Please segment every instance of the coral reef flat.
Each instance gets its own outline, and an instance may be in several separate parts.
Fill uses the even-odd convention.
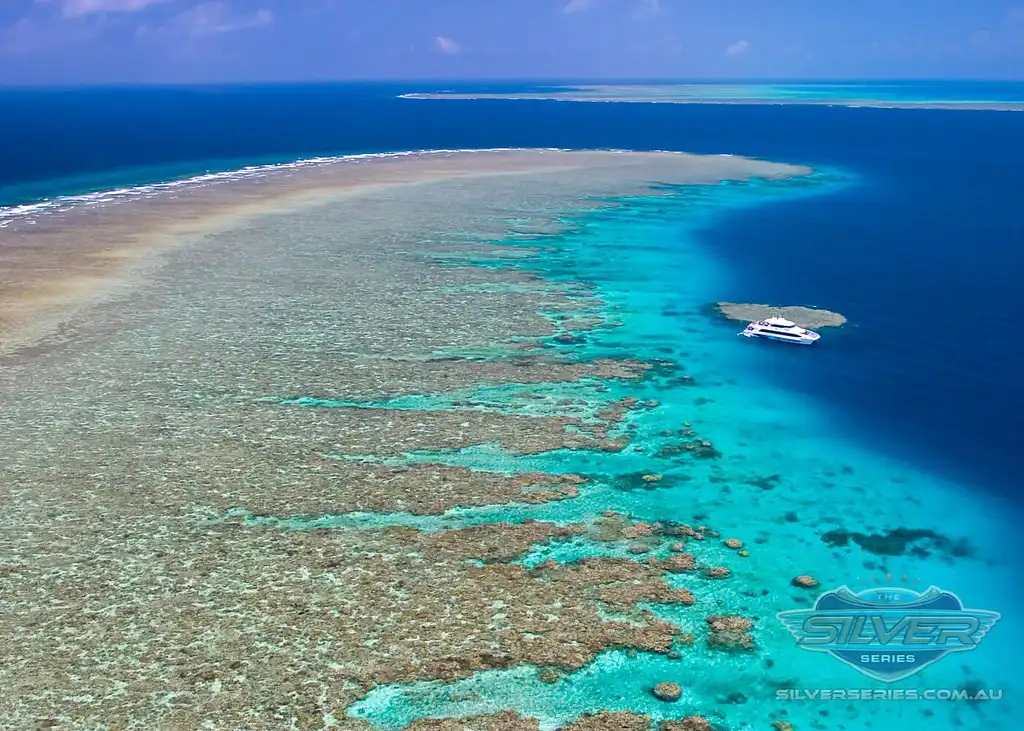
[[[363,156],[312,162],[301,167],[275,166],[246,177],[209,180],[201,177],[189,184],[143,187],[99,204],[49,208],[4,221],[0,246],[6,276],[0,284],[0,353],[28,344],[59,329],[71,305],[99,301],[117,295],[131,275],[143,273],[156,262],[155,254],[214,231],[236,230],[252,217],[354,196],[362,201],[372,191],[376,207],[352,223],[356,226],[372,224],[375,216],[394,214],[389,208],[396,190],[418,184],[471,177],[477,180],[496,175],[504,178],[504,190],[515,190],[514,176],[547,173],[554,194],[607,195],[642,189],[645,181],[665,179],[680,183],[714,182],[719,179],[785,175],[802,169],[739,158],[658,153],[563,152],[548,150],[495,150]],[[551,219],[532,220],[528,215],[518,229],[525,235],[539,235],[553,228]],[[487,201],[462,213],[462,220],[487,219]],[[458,231],[458,218],[448,227],[433,219],[422,234]],[[480,237],[495,232],[481,229],[474,233]],[[361,231],[351,230],[343,235],[356,237]]]
[[[918,109],[1024,111],[1024,105],[1019,96],[1010,99],[960,98],[945,96],[934,89],[915,89],[912,84],[708,84],[699,84],[664,84],[650,85],[624,84],[551,87],[512,92],[483,91],[465,92],[446,91],[409,93],[402,96],[411,99],[479,99],[544,100],[599,103],[606,102],[633,103],[754,105],[816,105]]]
[[[0,427],[3,438],[0,579],[0,719],[7,728],[370,728],[381,720],[345,714],[376,687],[466,679],[476,672],[541,667],[560,673],[579,671],[607,651],[674,656],[692,637],[654,607],[694,604],[693,594],[677,578],[686,570],[694,586],[712,584],[724,556],[702,529],[615,514],[599,458],[634,455],[629,423],[659,404],[627,394],[631,386],[688,378],[669,360],[580,353],[589,338],[625,329],[586,280],[532,272],[521,263],[561,251],[579,213],[638,197],[665,197],[665,186],[717,187],[722,181],[777,180],[809,174],[806,168],[726,156],[523,150],[365,158],[273,172],[255,179],[189,186],[16,220],[0,231],[0,250],[10,271],[0,290],[4,308]],[[427,517],[491,506],[495,514],[440,530],[422,530],[387,519],[388,514]],[[304,525],[302,517],[377,515],[367,526]],[[561,547],[596,555],[528,563],[525,556]],[[701,542],[686,560],[672,559],[670,545]],[[491,450],[490,465],[459,465],[476,450]],[[565,469],[530,469],[530,461],[564,463]],[[571,502],[563,514],[542,510]]]
[[[847,322],[846,317],[838,313],[818,308],[812,308],[800,306],[777,306],[758,304],[751,304],[720,302],[715,304],[719,313],[728,319],[747,322],[765,319],[772,317],[782,317],[791,321],[804,328],[838,327]]]

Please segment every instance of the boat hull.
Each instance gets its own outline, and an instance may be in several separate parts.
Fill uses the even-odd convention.
[[[799,345],[811,345],[818,341],[815,339],[807,339],[801,338],[799,339],[783,337],[766,334],[760,334],[753,336],[756,337],[772,340],[778,342],[782,342]]]
[[[809,338],[796,338],[780,336],[776,336],[771,334],[761,333],[754,333],[742,332],[741,335],[751,338],[757,338],[773,340],[773,341],[799,345],[811,345],[817,342],[818,338],[811,339]]]

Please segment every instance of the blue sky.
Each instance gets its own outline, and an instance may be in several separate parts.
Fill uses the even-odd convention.
[[[584,0],[0,0],[0,84],[75,83],[152,83],[358,79],[569,78],[573,79],[886,78],[1024,78],[1024,0]]]

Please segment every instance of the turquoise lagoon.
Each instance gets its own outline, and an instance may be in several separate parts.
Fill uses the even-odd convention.
[[[653,606],[651,610],[697,636],[678,661],[652,654],[611,651],[553,685],[540,682],[535,667],[483,672],[460,682],[378,687],[347,711],[384,729],[400,729],[417,718],[473,716],[512,708],[552,730],[585,712],[626,709],[664,719],[702,713],[723,729],[767,729],[772,718],[788,720],[798,729],[1014,729],[1022,678],[1012,640],[1021,630],[1016,569],[1011,560],[1013,511],[973,485],[948,479],[928,465],[896,458],[811,395],[781,384],[766,365],[776,345],[736,337],[737,325],[709,316],[708,306],[730,288],[734,268],[709,248],[702,234],[732,214],[807,196],[827,197],[861,182],[848,173],[832,172],[801,179],[664,188],[657,195],[615,201],[618,205],[569,216],[570,228],[532,258],[476,259],[477,266],[522,268],[540,274],[557,285],[591,284],[601,302],[593,311],[625,325],[588,332],[580,345],[546,345],[553,351],[575,359],[611,357],[674,360],[679,370],[656,369],[644,380],[532,385],[496,385],[466,393],[408,396],[375,404],[292,399],[288,407],[330,408],[490,409],[540,415],[559,413],[561,400],[584,401],[588,407],[563,412],[584,417],[608,401],[630,396],[659,405],[633,412],[621,428],[633,438],[623,453],[560,451],[528,456],[514,456],[489,443],[458,451],[409,453],[402,461],[447,464],[506,473],[532,471],[577,472],[594,477],[577,498],[539,505],[516,504],[452,510],[442,516],[358,514],[277,519],[283,528],[376,528],[394,524],[438,531],[494,521],[550,520],[560,523],[594,520],[603,510],[617,510],[637,519],[703,523],[746,544],[751,556],[742,559],[713,540],[693,549],[703,562],[729,565],[733,578],[718,582],[686,575],[672,579],[696,594],[695,607]],[[775,613],[809,606],[815,594],[790,586],[792,576],[812,574],[826,588],[898,585],[922,591],[932,585],[958,593],[968,607],[1000,611],[1003,618],[975,651],[947,657],[910,678],[886,686],[831,658],[799,649]],[[984,689],[1003,694],[1002,700],[983,702],[860,700],[777,701],[776,690],[789,689]],[[709,653],[704,646],[706,615],[731,613],[754,618],[758,650],[745,654]],[[530,566],[549,557],[564,562],[595,555],[627,555],[622,547],[580,539],[536,546],[520,560]],[[686,422],[722,454],[717,460],[656,454]],[[818,347],[842,350],[856,330],[856,313],[846,313],[852,321],[844,330],[826,330]],[[685,688],[677,704],[662,704],[649,693],[655,683],[671,680]],[[664,474],[663,481],[638,488],[636,473]],[[880,536],[866,551],[854,536]],[[500,245],[534,245],[511,234]],[[375,460],[370,455],[330,455],[340,459]],[[827,307],[830,302],[788,302]]]
[[[1004,105],[1016,107],[1024,102],[1024,86],[1018,82],[875,82],[809,83],[714,83],[586,86],[556,87],[557,91],[581,92],[585,97],[612,101],[625,99],[657,101],[712,102],[745,101],[755,103],[831,103],[855,106],[859,104],[929,106],[988,105],[997,106]]]

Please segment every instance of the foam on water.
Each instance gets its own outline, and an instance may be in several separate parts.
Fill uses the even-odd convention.
[[[200,188],[241,180],[256,179],[293,170],[342,164],[358,164],[381,159],[394,159],[408,157],[442,156],[521,151],[528,149],[552,152],[568,151],[564,148],[544,148],[494,147],[496,148],[429,149],[322,156],[258,165],[249,165],[235,169],[206,173],[172,180],[127,187],[119,187],[78,194],[66,195],[14,205],[0,206],[0,227],[6,227],[11,220],[32,218],[67,211],[79,206],[102,206],[114,203],[149,198],[183,189]],[[686,154],[679,151],[654,150],[661,153]],[[607,150],[611,152],[629,152],[626,150]]]
[[[234,181],[258,178],[284,171],[343,163],[355,164],[376,159],[478,153],[511,150],[517,148],[490,148],[486,149],[439,149],[355,154],[314,157],[285,162],[257,165],[250,165],[231,170],[211,172],[179,179],[135,186],[109,189],[83,194],[62,196],[51,199],[17,205],[0,207],[0,220],[45,215],[68,210],[75,206],[94,206],[129,200],[135,200],[173,191],[183,188],[199,188]]]

